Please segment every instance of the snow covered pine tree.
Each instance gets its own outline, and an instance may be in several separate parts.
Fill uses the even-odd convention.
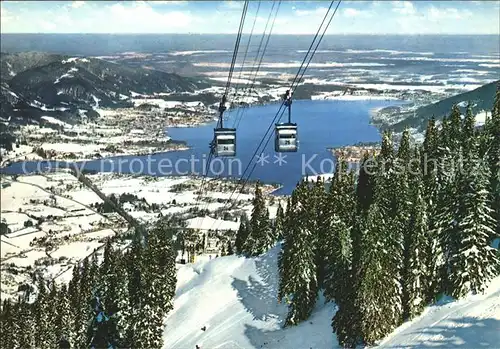
[[[109,327],[110,321],[109,323],[110,318],[105,312],[102,304],[98,296],[94,295],[92,302],[92,306],[94,313],[94,317],[90,326],[89,330],[89,334],[91,338],[90,348],[93,349],[112,349],[116,348],[115,345],[114,340],[110,335],[111,332]]]

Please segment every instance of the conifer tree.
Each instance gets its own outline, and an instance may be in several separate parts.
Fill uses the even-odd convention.
[[[400,161],[400,166],[404,167],[405,168],[411,158],[411,153],[410,134],[408,128],[406,128],[403,133],[401,139],[397,154],[397,157]]]
[[[91,268],[93,268],[88,258],[85,258],[82,262],[78,288],[78,299],[76,305],[74,320],[74,343],[80,348],[83,344],[88,345],[87,338],[87,332],[89,324],[92,320],[92,312],[89,306],[92,296],[93,286],[91,278],[93,271],[91,273]]]
[[[439,200],[438,193],[440,188],[438,180],[438,167],[439,145],[439,132],[436,126],[434,117],[429,122],[427,126],[422,152],[422,168],[421,168],[425,201],[427,210],[428,228],[426,234],[425,249],[423,252],[423,256],[425,268],[425,272],[423,284],[425,284],[426,291],[424,299],[426,303],[431,302],[439,292],[441,286],[440,273],[440,266],[442,262],[442,250],[438,234],[439,222],[437,209]],[[445,146],[441,145],[442,149]]]
[[[227,255],[229,256],[234,254],[233,248],[230,239],[227,244]]]
[[[132,347],[157,348],[161,347],[161,338],[158,338],[159,324],[162,314],[160,304],[160,297],[159,292],[155,292],[154,286],[157,286],[154,279],[157,275],[157,269],[154,264],[156,255],[155,248],[158,238],[154,235],[150,235],[149,246],[142,251],[141,258],[141,274],[142,274],[140,287],[138,291],[139,292],[140,302],[135,305],[136,311],[134,314],[134,321],[133,340]]]
[[[468,151],[469,151],[476,146],[475,120],[470,102],[467,107],[466,113],[463,125],[462,134],[463,139],[462,144],[466,150],[464,155],[468,156]]]
[[[361,161],[357,181],[355,194],[356,204],[350,230],[351,253],[349,266],[346,273],[339,275],[340,280],[335,280],[335,288],[333,293],[342,295],[335,298],[338,309],[332,320],[332,327],[341,345],[345,347],[353,347],[362,342],[361,333],[361,308],[362,304],[356,303],[356,299],[361,299],[361,292],[362,281],[364,277],[363,269],[365,264],[365,244],[366,220],[374,199],[375,184],[375,180],[378,167],[377,161],[369,154],[365,153]],[[346,228],[343,224],[336,229],[342,230]],[[337,201],[342,208],[342,199]],[[344,236],[344,234],[340,234],[337,236]],[[339,220],[333,222],[342,222]]]
[[[176,283],[175,254],[172,240],[173,232],[164,225],[159,224],[150,234],[149,244],[142,254],[142,261],[141,266],[143,277],[142,276],[140,291],[141,301],[139,305],[139,311],[135,314],[133,343],[132,347],[159,348],[163,346],[163,321],[164,317],[173,307],[173,298],[175,293]]]
[[[397,173],[395,164],[396,160],[394,152],[394,147],[391,132],[384,132],[382,142],[381,152],[377,158],[377,173],[375,179],[375,187],[374,200],[378,202],[380,209],[384,210],[386,214],[390,217],[388,223],[392,224],[392,221],[396,216],[398,208],[398,199],[399,195],[397,186],[398,182]]]
[[[344,299],[351,296],[347,293],[348,287],[347,280],[349,277],[349,272],[351,260],[351,250],[350,229],[342,219],[335,213],[332,220],[330,236],[327,240],[328,245],[326,246],[327,252],[325,257],[328,261],[328,265],[326,269],[325,280],[325,295],[327,299],[335,301],[339,304]]]
[[[274,225],[274,229],[275,233],[274,233],[278,241],[283,239],[284,237],[284,227],[285,221],[284,223],[285,218],[283,209],[280,202],[279,202],[278,206]]]
[[[367,152],[365,152],[361,161],[359,170],[359,174],[357,179],[356,192],[356,200],[358,204],[358,210],[365,213],[367,212],[373,200],[374,184],[374,175],[376,171],[374,158],[370,156]]]
[[[128,283],[126,267],[121,254],[119,251],[114,251],[110,239],[106,243],[103,262],[100,269],[102,288],[102,296],[100,299],[109,317],[109,335],[118,346],[127,346],[127,336],[128,324],[131,310],[129,302]]]
[[[259,182],[257,182],[253,202],[253,209],[250,221],[250,231],[244,246],[244,249],[247,254],[251,256],[256,256],[262,254],[276,242],[270,222],[269,217],[269,213],[266,208],[264,196],[263,197]]]
[[[381,158],[381,160],[389,160],[393,158],[394,156],[394,147],[393,143],[392,134],[390,131],[384,131],[382,135],[382,141],[380,154]]]
[[[325,280],[324,285],[326,298],[330,300],[340,301],[340,298],[349,296],[342,292],[346,289],[345,281],[348,275],[351,259],[351,240],[350,233],[353,223],[353,219],[356,206],[355,197],[354,178],[348,171],[346,161],[341,157],[339,157],[328,197],[330,209],[328,213],[329,217],[319,217],[322,221],[326,221],[328,225],[328,231],[320,242],[323,247],[322,252],[318,259],[326,261],[324,272]]]
[[[293,238],[295,236],[288,233],[291,231],[294,220],[298,201],[297,197],[298,193],[296,189],[292,193],[291,197],[288,201],[287,206],[285,220],[286,224],[285,237],[282,243],[280,252],[278,256],[279,289],[278,290],[278,302],[282,302],[283,298],[292,291],[288,288],[291,285],[288,283],[291,266],[294,256],[289,252],[294,243]]]
[[[493,211],[493,215],[497,222],[496,234],[492,238],[500,238],[500,135],[500,83],[497,87],[496,95],[493,109],[490,118],[485,125],[484,142],[485,153],[489,163],[490,171],[490,181],[491,199]],[[482,158],[485,155],[480,154]]]
[[[329,225],[331,214],[331,209],[329,206],[328,197],[325,188],[325,184],[319,175],[316,181],[312,186],[308,184],[305,188],[307,189],[304,203],[307,213],[305,216],[308,227],[312,234],[311,242],[314,246],[317,274],[317,281],[319,289],[324,287],[324,279],[327,267],[326,254],[326,242],[329,231]]]
[[[59,338],[58,339],[55,330],[58,316],[59,316],[58,312],[59,304],[58,305],[59,297],[58,299],[59,292],[56,284],[52,281],[50,284],[50,291],[47,297],[46,311],[48,312],[47,317],[47,322],[46,326],[49,330],[46,335],[47,341],[51,346],[55,346],[58,342]]]
[[[311,314],[315,304],[317,296],[318,286],[316,278],[316,271],[314,246],[311,242],[314,238],[312,232],[308,229],[307,218],[307,208],[303,205],[307,202],[306,198],[307,194],[306,183],[302,183],[296,190],[297,201],[297,205],[292,216],[283,251],[282,262],[279,264],[288,270],[283,271],[282,277],[280,280],[280,298],[285,297],[288,301],[289,310],[284,326],[295,325],[307,319]]]
[[[132,328],[131,322],[133,311],[130,306],[129,288],[128,286],[129,280],[127,276],[126,265],[125,260],[121,259],[116,262],[116,280],[118,284],[114,287],[115,297],[115,301],[109,308],[110,313],[116,323],[115,327],[117,330],[117,335],[114,336],[122,347],[129,347],[129,328]]]
[[[408,215],[408,179],[407,172],[398,170],[397,161],[405,161],[395,157],[391,133],[384,133],[379,162],[382,164],[377,175],[374,201],[378,205],[375,213],[383,215],[385,224],[383,234],[377,222],[372,222],[369,228],[379,235],[377,242],[384,248],[379,251],[380,262],[387,274],[383,274],[386,278],[384,285],[378,292],[385,295],[381,299],[385,307],[391,311],[386,314],[386,328],[392,328],[400,324],[402,307],[401,298],[401,270],[403,247],[403,237],[404,223]],[[405,151],[400,152],[406,156]]]
[[[437,187],[437,180],[436,176],[438,151],[439,136],[439,132],[436,125],[434,117],[428,123],[425,135],[421,157],[422,161],[421,171],[423,176],[424,187],[425,193],[425,197],[430,206],[433,207],[435,203]]]
[[[355,256],[358,270],[353,272],[355,289],[354,313],[357,322],[355,326],[354,338],[350,338],[349,342],[355,342],[360,338],[368,345],[383,337],[401,323],[402,316],[401,287],[401,268],[403,245],[400,204],[400,192],[405,190],[401,185],[406,182],[401,180],[396,169],[394,150],[390,133],[384,133],[381,152],[378,157],[378,161],[374,202],[371,204],[363,231],[356,239],[361,238],[361,251],[359,256]],[[354,246],[358,245],[359,241],[353,241]]]
[[[448,145],[451,151],[455,153],[459,151],[462,145],[463,136],[462,129],[462,125],[461,112],[458,106],[454,105],[451,112],[449,119],[449,124],[447,125]]]
[[[18,311],[18,320],[16,321],[21,321],[19,341],[19,348],[30,348],[35,347],[35,338],[34,340],[35,327],[33,311],[33,305],[28,303],[24,300],[19,300],[18,303],[19,308]]]
[[[8,300],[4,300],[2,307],[2,316],[1,321],[2,346],[5,346],[5,348],[15,348],[19,347],[19,333],[18,322],[16,318],[17,317],[16,304],[7,299]]]
[[[422,250],[425,248],[424,241],[424,235],[427,231],[426,210],[423,197],[423,180],[420,173],[421,161],[418,151],[411,151],[409,130],[404,130],[397,156],[397,213],[391,228],[395,231],[401,230],[402,244],[401,256],[403,263],[393,262],[402,266],[398,271],[401,277],[401,285],[402,319],[406,319],[415,315],[420,311],[420,305],[423,301],[421,296],[424,290],[423,279],[421,275],[424,257]],[[399,250],[399,246],[395,245],[396,251]]]
[[[236,236],[235,245],[236,253],[240,255],[244,253],[244,246],[248,237],[250,229],[248,219],[245,213],[243,213],[240,218],[240,225],[237,232]]]
[[[2,347],[9,348],[19,348],[20,342],[22,335],[20,323],[22,319],[19,318],[19,308],[18,303],[9,300],[5,300],[3,304],[2,311],[2,317],[1,321],[2,325]]]
[[[424,195],[423,182],[420,173],[416,173],[411,182],[410,197],[411,206],[409,210],[409,219],[404,231],[404,248],[403,259],[402,282],[402,294],[403,318],[404,320],[412,318],[420,313],[423,309],[427,292],[426,287],[426,270],[425,257],[428,227],[427,210]],[[419,158],[417,154],[414,158]]]
[[[81,327],[81,321],[80,288],[80,279],[81,275],[80,273],[81,269],[79,264],[76,264],[73,268],[72,277],[68,284],[68,298],[70,306],[70,315],[71,321],[67,324],[68,328],[68,332],[71,339],[70,343],[73,343],[73,348],[78,348],[76,340],[77,332]]]
[[[289,228],[289,223],[288,218],[292,217],[291,216],[290,210],[292,209],[291,206],[291,197],[290,195],[287,199],[287,202],[284,217],[285,217],[284,222],[284,229],[283,238],[286,238],[286,234]]]
[[[112,349],[116,348],[115,338],[113,338],[113,333],[117,333],[112,327],[109,314],[107,314],[98,294],[94,294],[92,301],[90,305],[93,315],[92,320],[87,331],[87,342],[90,343],[90,349],[96,349],[105,348]]]
[[[262,218],[262,223],[261,223],[267,233],[265,243],[264,252],[275,245],[278,240],[278,238],[276,232],[273,228],[270,217],[270,213],[268,208],[266,208],[264,216]]]
[[[447,292],[451,289],[448,281],[448,277],[451,270],[451,257],[455,254],[458,247],[457,236],[458,236],[456,218],[459,208],[457,197],[458,197],[457,178],[459,157],[460,149],[457,147],[453,148],[453,132],[456,132],[452,127],[451,121],[445,121],[440,133],[440,143],[438,147],[438,154],[439,160],[437,164],[436,177],[439,184],[436,194],[437,199],[435,205],[435,209],[433,217],[434,221],[431,225],[431,236],[438,236],[439,242],[439,249],[437,250],[436,267],[439,271],[435,279],[435,283],[439,282],[436,292]]]
[[[97,257],[97,253],[93,253],[90,260],[89,271],[89,281],[88,281],[91,286],[91,287],[95,287],[95,285],[99,285],[100,287],[99,268],[99,263]]]
[[[55,338],[57,343],[62,339],[66,339],[70,344],[72,343],[73,333],[73,329],[71,325],[71,312],[70,303],[67,286],[63,284],[57,296],[57,316],[54,322]]]
[[[483,291],[487,282],[495,276],[498,263],[494,248],[490,244],[490,239],[496,226],[496,222],[492,215],[488,190],[489,184],[489,167],[486,161],[473,157],[478,154],[476,150],[466,163],[465,171],[461,172],[459,177],[460,209],[457,213],[457,247],[450,259],[451,271],[450,276],[451,294],[455,297],[464,297],[468,292],[478,293]]]
[[[362,243],[360,265],[359,264],[353,314],[356,321],[353,332],[348,342],[356,344],[360,341],[367,345],[371,345],[392,331],[395,326],[397,316],[394,312],[398,306],[392,302],[392,296],[387,294],[393,283],[392,269],[385,252],[386,244],[383,237],[387,226],[385,216],[376,201],[370,207],[362,236]]]
[[[51,336],[49,332],[53,331],[53,329],[49,327],[49,318],[50,314],[49,299],[46,286],[43,278],[39,278],[37,286],[38,291],[38,295],[34,305],[35,329],[36,330],[35,337],[35,343],[37,347],[51,347],[55,344],[51,342]]]
[[[141,273],[143,260],[141,256],[143,252],[143,248],[141,243],[138,238],[134,238],[132,242],[131,248],[126,257],[126,266],[128,282],[128,292],[129,296],[130,308],[135,311],[140,305],[140,294],[142,279]]]
[[[8,319],[7,312],[7,308],[8,310],[10,305],[6,304],[11,300],[7,299],[4,299],[1,305],[0,310],[0,333],[3,334],[8,335],[8,333],[7,328],[8,330],[7,323]],[[6,337],[4,337],[3,340],[6,340]]]

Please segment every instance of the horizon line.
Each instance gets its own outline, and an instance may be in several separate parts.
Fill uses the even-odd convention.
[[[0,35],[237,35],[237,33],[157,33],[153,32],[149,33],[133,33],[135,32],[125,33],[102,32],[96,33],[82,32],[74,33],[76,32],[58,33],[41,33],[31,32],[27,33],[21,32],[0,32]],[[431,36],[435,35],[444,36],[491,36],[500,35],[500,31],[499,33],[478,33],[474,34],[468,33],[395,33],[345,33],[325,34],[325,36]],[[299,34],[290,33],[284,34],[272,34],[275,36],[308,36],[315,35],[315,33]],[[250,35],[250,33],[241,33],[244,35]],[[261,35],[258,33],[253,33],[253,35]]]

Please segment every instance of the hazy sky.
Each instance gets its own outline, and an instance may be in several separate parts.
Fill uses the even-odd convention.
[[[244,1],[1,1],[1,33],[205,33],[236,33]],[[400,1],[343,1],[327,33],[332,34],[358,33],[369,34],[500,34],[500,1]],[[282,1],[273,33],[283,34],[302,34],[315,33],[331,1]],[[244,32],[249,32],[256,14],[257,18],[255,33],[262,32],[272,5],[272,1],[262,1],[257,15],[258,1],[250,1]]]

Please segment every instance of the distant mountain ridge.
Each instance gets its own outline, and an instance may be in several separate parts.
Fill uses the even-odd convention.
[[[409,112],[401,114],[402,120],[389,127],[397,132],[401,132],[407,127],[414,127],[421,131],[425,130],[428,120],[434,116],[437,120],[442,120],[445,115],[448,115],[453,105],[458,105],[464,113],[469,102],[471,103],[472,111],[475,114],[485,111],[490,112],[493,107],[496,91],[500,86],[500,79],[470,91],[450,97],[429,105],[418,108],[415,112]]]
[[[444,116],[449,114],[452,107],[457,104],[464,114],[468,104],[471,103],[472,111],[474,115],[484,111],[490,112],[492,110],[496,91],[500,86],[500,80],[496,80],[473,90],[459,94],[419,108],[414,111],[404,112],[400,112],[401,107],[390,107],[382,109],[380,114],[374,117],[374,124],[383,129],[390,129],[398,133],[402,132],[406,128],[415,128],[421,132],[425,130],[428,120],[434,117],[438,120],[442,120]],[[397,115],[398,121],[394,123],[387,121],[384,111],[389,112],[394,115]]]
[[[156,70],[140,68],[135,68],[95,58],[79,57],[73,57],[55,54],[35,52],[17,53],[18,54],[1,53],[0,71],[2,76],[2,82],[0,96],[2,118],[17,123],[23,123],[38,120],[42,114],[67,119],[79,117],[82,110],[88,111],[96,107],[110,107],[131,106],[130,102],[125,100],[135,93],[144,94],[150,94],[162,92],[192,92],[209,86],[206,82]]]

